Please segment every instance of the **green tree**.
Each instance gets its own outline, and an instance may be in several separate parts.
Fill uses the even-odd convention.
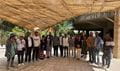
[[[65,22],[61,22],[60,24],[54,26],[53,29],[55,30],[56,34],[60,34],[61,33],[66,34],[72,31],[71,29],[73,29],[72,22],[70,21],[63,21]]]

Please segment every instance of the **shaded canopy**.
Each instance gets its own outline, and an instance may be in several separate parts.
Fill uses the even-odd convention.
[[[87,13],[100,12],[102,12],[110,10],[114,10],[119,7],[120,7],[120,0],[0,0],[0,18],[3,19],[7,20],[13,23],[14,24],[30,29],[32,29],[36,27],[40,27],[38,28],[43,29],[51,26],[56,24],[61,21],[67,19],[77,16]]]

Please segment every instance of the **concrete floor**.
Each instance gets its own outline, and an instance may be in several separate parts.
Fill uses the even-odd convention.
[[[15,63],[16,68],[15,66],[15,68],[11,68],[10,71],[106,71],[106,70],[102,68],[95,65],[93,65],[85,61],[81,60],[77,60],[73,58],[65,58],[57,57],[53,57],[49,59],[41,60],[38,61],[33,63],[34,62],[27,64],[23,65],[18,67],[17,64],[17,58],[16,56]],[[0,48],[0,71],[7,71],[6,68],[6,58],[4,56],[5,50],[4,48]],[[120,60],[118,59],[112,59],[112,61],[111,66],[109,71],[120,71],[120,66],[119,68],[120,64]]]

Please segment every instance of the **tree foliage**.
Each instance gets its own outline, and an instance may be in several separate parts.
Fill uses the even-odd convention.
[[[61,23],[54,26],[53,28],[57,34],[63,33],[61,34],[66,34],[72,31],[71,29],[73,29],[72,22],[70,21],[65,21]]]

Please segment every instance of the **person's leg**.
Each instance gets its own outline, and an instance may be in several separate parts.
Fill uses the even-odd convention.
[[[74,46],[74,58],[76,58],[76,52],[77,50]]]
[[[51,47],[47,46],[46,51],[47,58],[49,58],[49,48]]]
[[[7,66],[6,66],[8,70],[10,66],[10,58],[11,57],[7,58]]]
[[[63,54],[63,46],[61,44],[60,49],[60,55],[62,58]]]
[[[24,59],[24,51],[21,51],[21,63],[23,63]]]
[[[57,47],[53,46],[54,52],[54,56],[56,56],[56,52],[55,54],[56,50],[56,48]]]
[[[31,57],[32,47],[30,47],[29,49],[28,58],[29,63],[31,61]]]
[[[36,47],[35,52],[36,50],[36,54],[35,57],[36,55],[36,60],[38,60],[39,54],[39,47]]]
[[[109,68],[110,67],[112,55],[111,53],[111,51],[107,57],[107,68]]]
[[[81,49],[77,48],[77,59],[80,59],[80,50]]]
[[[20,51],[18,51],[18,64],[20,64],[21,63],[20,58]]]
[[[50,57],[52,57],[52,46],[50,46],[50,51],[49,54],[50,52]]]
[[[11,67],[14,67],[14,57],[12,57],[11,63]]]
[[[32,59],[34,62],[35,54],[35,46],[33,49]]]
[[[91,47],[88,48],[89,54],[89,61],[92,62],[92,52]]]
[[[100,50],[98,48],[97,52],[96,57],[97,55],[97,63],[99,66],[100,62],[100,55],[99,57]]]
[[[66,46],[67,58],[69,55],[69,50],[68,52],[69,47],[67,46]]]
[[[69,47],[68,50],[68,55],[70,58],[71,54],[72,47]]]
[[[98,53],[97,48],[94,48],[93,50],[94,54],[93,52],[92,55],[93,62],[97,64],[97,55]]]
[[[74,49],[75,48],[71,47],[72,54],[72,58],[74,55]]]
[[[58,58],[58,46],[56,46],[56,55]]]
[[[28,58],[29,54],[28,56],[29,52],[29,48],[26,48],[25,58],[25,62],[29,61],[28,60]]]
[[[65,45],[64,50],[64,57],[68,56],[66,55],[67,53],[66,54],[67,50]]]
[[[92,62],[95,63],[96,63],[96,53],[94,52],[96,52],[95,48],[92,48]]]
[[[105,64],[105,56],[103,52],[102,61],[102,66],[106,65]]]

